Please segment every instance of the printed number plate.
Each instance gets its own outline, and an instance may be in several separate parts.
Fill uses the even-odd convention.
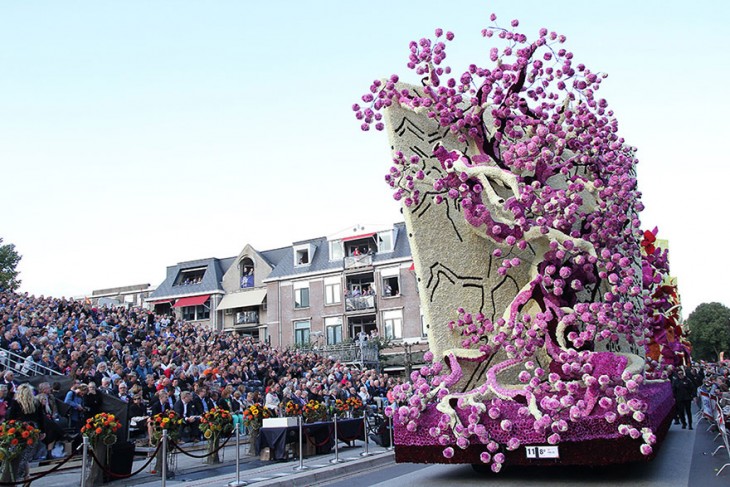
[[[559,458],[559,450],[558,446],[526,446],[526,457],[529,458],[540,459],[544,458],[549,459],[555,459]]]

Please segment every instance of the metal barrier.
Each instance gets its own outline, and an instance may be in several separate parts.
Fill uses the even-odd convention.
[[[88,437],[84,436],[82,443],[74,453],[48,471],[36,476],[14,482],[0,482],[0,484],[9,486],[25,484],[38,480],[57,471],[68,462],[77,456],[77,452],[81,449],[81,487],[87,487],[91,467],[96,464],[107,477],[122,479],[133,477],[144,471],[157,456],[160,452],[163,459],[160,470],[162,487],[166,487],[166,482],[173,472],[170,471],[167,459],[169,453],[178,451],[191,458],[205,458],[212,454],[216,454],[227,445],[231,438],[235,435],[236,454],[235,459],[235,468],[236,480],[228,483],[228,487],[239,487],[249,485],[246,481],[241,479],[240,443],[241,425],[236,423],[234,430],[216,450],[204,455],[195,455],[185,451],[182,447],[169,437],[167,430],[163,430],[161,438],[156,448],[144,464],[135,471],[128,474],[120,474],[110,471],[104,462],[96,456],[93,449],[89,448],[90,444]],[[299,451],[298,465],[293,468],[294,471],[301,472],[309,470],[311,467],[304,465],[303,459],[304,451],[303,445],[305,436],[302,417],[298,417]],[[337,464],[344,462],[339,453],[338,416],[333,417],[334,435],[334,458],[328,463]],[[362,429],[364,445],[359,457],[365,457],[375,454],[369,451],[368,424],[367,416],[363,416]],[[391,432],[391,446],[385,450],[392,450],[392,429]]]
[[[236,446],[236,480],[228,483],[228,487],[239,487],[248,485],[248,483],[240,479],[240,423],[235,424]]]

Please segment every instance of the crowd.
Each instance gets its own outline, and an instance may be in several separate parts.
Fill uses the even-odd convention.
[[[14,362],[0,358],[4,373],[0,387],[0,421],[14,417],[13,406],[19,387],[14,373],[54,370],[73,379],[70,391],[61,391],[58,384],[44,384],[35,391],[35,402],[47,418],[40,422],[42,428],[49,429],[51,423],[67,423],[66,432],[79,430],[87,418],[101,411],[103,394],[111,395],[128,404],[132,427],[145,434],[148,416],[174,408],[186,420],[185,439],[197,439],[199,418],[212,407],[223,407],[238,416],[250,403],[263,403],[275,414],[282,414],[283,407],[290,400],[303,404],[311,399],[327,402],[356,395],[366,404],[381,405],[398,380],[384,373],[347,366],[334,358],[298,350],[280,350],[250,338],[204,328],[167,315],[159,315],[140,308],[96,307],[82,301],[4,292],[0,292],[0,348],[12,351],[23,359]],[[46,436],[44,441],[50,453],[59,436],[58,432]],[[52,406],[41,406],[44,395]]]
[[[692,401],[697,400],[699,408],[699,392],[705,392],[720,397],[730,392],[730,366],[723,364],[703,362],[695,363],[691,367],[681,366],[674,370],[671,378],[676,407],[675,425],[681,424],[683,429],[693,429],[693,418],[691,409]]]

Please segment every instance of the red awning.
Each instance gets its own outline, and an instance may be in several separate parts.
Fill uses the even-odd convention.
[[[412,263],[409,269],[410,271],[414,271],[415,270],[415,266],[414,263]]]
[[[171,298],[167,300],[163,300],[151,302],[149,304],[153,306],[161,305],[164,304],[168,304],[172,302]]]
[[[373,232],[372,233],[368,233],[344,238],[341,240],[344,242],[362,239],[372,237],[377,233]]]
[[[201,296],[196,296],[180,298],[175,302],[174,307],[178,307],[197,306],[203,304],[209,299],[210,295],[199,295]]]

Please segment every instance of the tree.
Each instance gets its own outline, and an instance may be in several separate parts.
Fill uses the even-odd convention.
[[[19,272],[16,267],[22,258],[16,250],[14,244],[2,244],[4,239],[0,238],[0,290],[7,290],[14,291],[18,289],[22,281],[18,279]]]
[[[702,303],[691,313],[686,322],[689,327],[691,340],[693,347],[693,356],[697,359],[704,359],[717,360],[721,352],[730,352],[730,308],[716,302]]]

